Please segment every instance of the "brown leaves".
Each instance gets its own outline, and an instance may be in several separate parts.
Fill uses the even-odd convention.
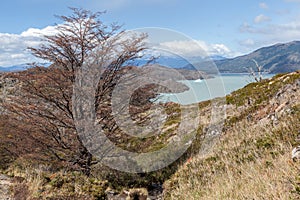
[[[85,97],[81,95],[74,96],[74,90],[83,91],[87,90],[91,92],[90,94],[95,96],[94,103],[95,111],[106,115],[97,115],[101,118],[107,118],[111,94],[115,85],[122,74],[121,70],[128,62],[141,57],[141,52],[145,50],[144,38],[148,37],[144,34],[129,33],[129,35],[120,30],[120,26],[113,24],[109,26],[105,25],[99,18],[102,13],[93,13],[89,11],[80,9],[72,8],[73,14],[70,16],[59,16],[65,22],[57,27],[57,34],[48,36],[45,36],[45,43],[38,48],[28,47],[35,56],[53,64],[49,68],[39,67],[35,67],[19,73],[12,74],[12,76],[20,82],[18,93],[12,96],[10,102],[5,105],[7,109],[15,119],[26,125],[21,128],[36,139],[42,145],[48,148],[58,159],[77,164],[84,168],[88,174],[91,163],[91,155],[84,146],[75,126],[74,115],[74,101]]]

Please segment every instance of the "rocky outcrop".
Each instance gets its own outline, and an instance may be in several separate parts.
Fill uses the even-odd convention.
[[[11,200],[13,199],[12,196],[11,192],[12,182],[10,178],[5,175],[1,174],[0,175],[0,199],[3,200]]]
[[[296,161],[300,159],[300,146],[295,147],[292,151],[292,157],[293,161]]]

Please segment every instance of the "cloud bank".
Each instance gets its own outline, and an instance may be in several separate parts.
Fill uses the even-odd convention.
[[[36,62],[44,62],[38,59],[31,55],[30,51],[26,49],[29,47],[37,47],[43,43],[42,39],[44,35],[51,35],[56,33],[55,26],[49,26],[42,29],[30,28],[20,34],[16,34],[0,33],[0,66],[6,67],[9,66],[22,64]],[[226,45],[222,44],[209,44],[203,41],[170,41],[168,42],[161,42],[157,47],[165,50],[171,52],[179,54],[183,56],[205,56],[218,55],[226,57],[231,57],[234,55],[231,51]]]
[[[254,24],[244,23],[244,24],[240,26],[240,32],[245,34],[249,37],[247,38],[239,41],[239,45],[245,50],[242,51],[248,51],[259,48],[265,46],[272,45],[276,43],[282,43],[289,42],[297,40],[300,40],[300,22],[299,20],[295,20],[287,23],[277,24],[270,23],[261,27],[260,24]]]
[[[201,56],[203,57],[217,55],[227,57],[232,57],[233,53],[226,45],[222,44],[209,44],[204,41],[196,40],[188,40],[186,41],[173,41],[163,42],[159,44],[158,48],[164,49],[170,52],[173,52],[180,55],[190,57]]]
[[[42,42],[42,35],[50,35],[55,33],[55,27],[51,26],[42,29],[30,28],[20,34],[16,34],[0,33],[0,66],[5,66],[3,67],[22,64],[27,63],[36,62],[40,62],[42,61],[31,55],[30,51],[26,49],[29,47],[38,47]]]

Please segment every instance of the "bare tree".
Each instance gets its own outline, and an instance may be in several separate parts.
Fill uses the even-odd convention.
[[[253,77],[256,82],[261,82],[263,78],[262,74],[263,70],[263,66],[262,65],[258,65],[258,62],[254,59],[251,60],[255,63],[255,71],[251,66],[250,69],[250,76]]]
[[[97,113],[101,113],[106,107],[102,105],[107,104],[110,94],[122,73],[122,69],[132,60],[138,58],[145,49],[144,39],[146,38],[146,34],[131,34],[130,37],[126,36],[119,25],[113,24],[108,26],[98,19],[102,12],[93,13],[89,11],[80,9],[72,8],[73,14],[70,16],[60,16],[64,23],[56,27],[57,34],[45,36],[45,43],[37,48],[29,48],[35,56],[51,63],[50,68],[36,67],[14,75],[14,77],[20,80],[21,86],[21,92],[13,98],[7,107],[12,112],[17,114],[17,119],[24,120],[31,125],[31,128],[42,133],[49,141],[43,142],[52,153],[60,160],[69,163],[74,166],[78,166],[88,175],[90,172],[90,167],[93,163],[91,154],[83,144],[75,125],[72,97],[73,93],[73,88],[78,72],[89,65],[97,66],[98,72],[102,74],[96,81],[96,91],[94,105]],[[99,115],[100,117],[105,118],[105,115]],[[30,128],[26,126],[27,131]]]

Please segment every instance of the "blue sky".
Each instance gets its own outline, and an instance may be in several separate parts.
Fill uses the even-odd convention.
[[[109,23],[114,21],[124,24],[124,28],[129,29],[133,29],[147,27],[155,27],[166,28],[183,33],[197,41],[211,54],[218,54],[229,57],[248,53],[260,47],[277,43],[286,42],[294,40],[300,40],[300,0],[247,0],[249,1],[228,0],[224,1],[216,0],[114,0],[1,0],[0,15],[1,19],[0,24],[0,66],[7,66],[24,62],[30,62],[32,57],[28,56],[28,52],[24,51],[27,45],[34,46],[39,44],[33,32],[49,33],[53,30],[50,26],[61,23],[54,15],[67,15],[71,13],[68,7],[78,7],[88,9],[94,11],[108,11],[102,17],[103,21]]]

